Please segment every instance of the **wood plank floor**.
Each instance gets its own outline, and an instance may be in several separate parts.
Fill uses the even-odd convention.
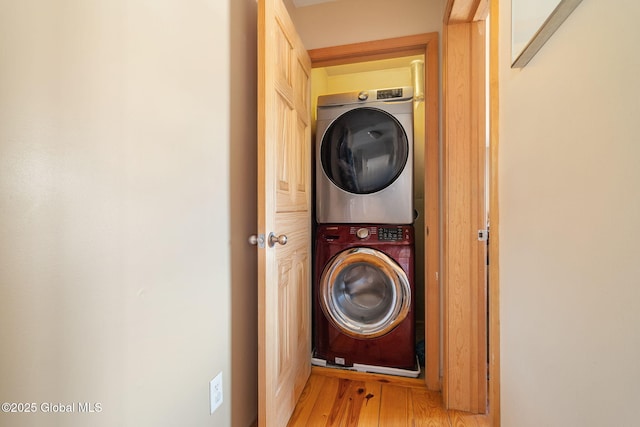
[[[313,367],[311,376],[308,381],[289,422],[288,426],[293,427],[333,426],[396,427],[412,426],[439,427],[490,427],[489,417],[485,415],[473,415],[458,411],[448,411],[444,409],[440,393],[427,390],[422,379],[414,379],[345,371],[336,369]]]

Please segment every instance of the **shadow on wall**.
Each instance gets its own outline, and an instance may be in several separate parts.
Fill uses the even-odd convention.
[[[230,93],[230,188],[231,262],[231,374],[232,381],[231,396],[232,426],[250,426],[257,418],[257,351],[257,266],[256,247],[248,244],[247,237],[257,232],[257,169],[257,110],[256,106],[257,92],[257,3],[251,0],[230,2],[231,25],[230,30],[230,74],[231,82]]]

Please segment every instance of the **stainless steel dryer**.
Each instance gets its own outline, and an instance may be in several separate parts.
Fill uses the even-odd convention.
[[[414,221],[413,193],[413,87],[400,87],[318,96],[316,143],[316,219],[319,224],[330,223],[410,224]]]

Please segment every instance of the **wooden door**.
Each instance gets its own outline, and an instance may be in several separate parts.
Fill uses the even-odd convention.
[[[310,374],[311,338],[311,180],[310,80],[311,62],[281,0],[260,0],[258,22],[258,229],[265,237],[258,250],[259,378],[259,426],[285,426]],[[281,242],[270,243],[281,236]]]

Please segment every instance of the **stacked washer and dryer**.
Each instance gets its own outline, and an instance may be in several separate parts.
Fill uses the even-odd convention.
[[[412,376],[420,374],[415,355],[414,290],[413,123],[413,87],[400,87],[318,96],[316,143],[316,227],[314,289],[314,348],[313,363],[317,365],[334,365],[357,370]]]

